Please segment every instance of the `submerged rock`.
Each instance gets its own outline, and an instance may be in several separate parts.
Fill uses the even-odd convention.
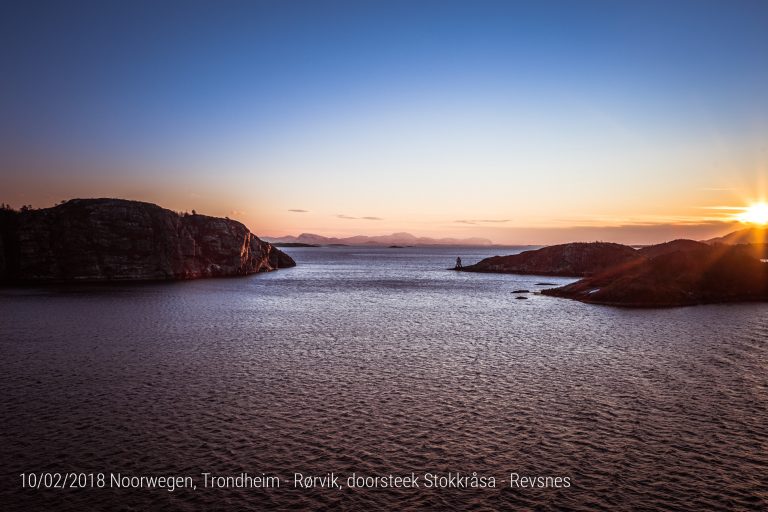
[[[197,214],[183,215],[150,203],[117,199],[75,199],[51,208],[18,212],[5,212],[0,219],[0,240],[4,263],[0,269],[0,280],[21,282],[80,281],[168,280],[241,275],[295,266],[291,257],[253,234],[240,222]]]

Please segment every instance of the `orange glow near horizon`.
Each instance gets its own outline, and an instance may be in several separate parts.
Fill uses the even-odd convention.
[[[764,202],[758,202],[760,203],[755,203],[745,208],[741,213],[736,216],[737,220],[744,223],[753,224],[763,226],[768,225],[768,204]]]
[[[60,173],[41,182],[36,171],[8,178],[0,202],[10,203],[16,208],[28,203],[37,208],[53,206],[63,199],[82,197],[114,197],[151,202],[175,211],[191,211],[239,220],[260,237],[272,238],[309,233],[330,237],[371,236],[405,232],[431,238],[485,238],[499,245],[531,244],[536,245],[599,240],[630,244],[651,244],[682,238],[706,241],[752,225],[768,225],[768,191],[768,184],[762,181],[768,167],[761,164],[756,171],[733,171],[738,178],[683,181],[658,188],[648,174],[634,176],[633,193],[603,185],[576,188],[576,184],[540,179],[535,175],[490,175],[480,180],[460,180],[428,181],[416,173],[411,181],[403,178],[372,188],[339,176],[310,190],[304,182],[282,182],[288,178],[278,173],[265,188],[257,174],[243,174],[238,168],[221,171],[213,181],[208,173],[189,173],[182,186],[159,175],[153,179],[126,169],[119,181],[107,176],[94,178],[86,175],[90,168],[75,170],[54,166]]]

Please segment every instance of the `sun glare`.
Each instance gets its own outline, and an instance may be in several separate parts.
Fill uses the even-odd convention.
[[[768,204],[764,203],[756,203],[745,209],[744,212],[736,216],[740,222],[762,225],[768,225]]]

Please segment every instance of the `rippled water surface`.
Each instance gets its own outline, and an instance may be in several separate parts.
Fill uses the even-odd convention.
[[[299,267],[249,277],[163,284],[0,290],[1,509],[6,510],[284,509],[325,508],[357,510],[440,509],[744,509],[765,510],[768,506],[768,304],[747,304],[659,310],[614,309],[532,294],[512,294],[519,289],[534,291],[569,280],[546,277],[457,273],[444,270],[460,254],[467,264],[499,251],[475,249],[289,248]],[[130,474],[270,473],[289,479],[294,472],[358,474],[475,472],[508,480],[509,474],[569,476],[574,484],[568,489],[512,489],[500,482],[497,489],[340,490],[246,489],[178,491],[108,489],[20,490],[19,472],[119,472]]]

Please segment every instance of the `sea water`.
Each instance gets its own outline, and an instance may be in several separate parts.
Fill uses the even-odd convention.
[[[766,509],[768,495],[768,304],[717,305],[670,309],[617,309],[539,295],[537,291],[573,280],[553,277],[463,273],[447,270],[460,255],[465,265],[511,249],[322,247],[285,249],[297,260],[298,267],[254,276],[170,283],[13,289],[0,289],[0,385],[2,485],[2,510],[174,509],[282,509],[323,508],[357,510],[454,509]],[[116,475],[125,482],[165,482],[161,485],[98,486]],[[51,487],[55,475],[63,475],[86,485]],[[205,485],[203,473],[213,482],[274,482],[270,485]],[[495,480],[493,487],[467,484],[473,477]],[[414,477],[420,486],[381,484],[399,477],[401,484]],[[296,486],[296,479],[308,477],[312,487]],[[445,485],[424,486],[428,475]]]

